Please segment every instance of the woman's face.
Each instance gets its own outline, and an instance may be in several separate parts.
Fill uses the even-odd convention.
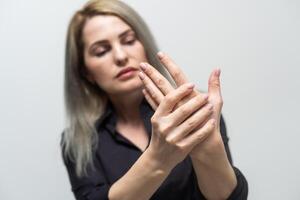
[[[140,63],[147,61],[143,45],[141,43],[136,37],[135,33],[131,28],[131,27],[118,17],[111,15],[99,15],[94,17],[93,17],[87,21],[83,29],[84,53],[84,57],[88,80],[96,84],[108,94],[114,95],[115,94],[125,94],[131,91],[134,91],[142,88],[142,83],[138,76]]]

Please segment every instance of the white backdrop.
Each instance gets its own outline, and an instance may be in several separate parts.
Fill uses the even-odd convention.
[[[298,125],[300,109],[299,78],[300,68],[300,2],[295,0],[255,0],[249,1],[228,0],[193,1],[155,0],[150,1],[126,0],[129,4],[136,8],[149,24],[162,50],[170,54],[184,70],[193,82],[203,89],[207,88],[207,81],[210,71],[217,66],[221,68],[224,103],[223,113],[227,124],[231,149],[235,165],[243,171],[249,182],[249,200],[265,200],[300,199],[300,162],[298,154],[300,134]],[[55,0],[49,1],[33,0],[21,1],[0,0],[0,69],[1,112],[0,143],[0,200],[34,199],[41,200],[69,200],[74,199],[66,172],[61,160],[59,146],[60,135],[64,126],[63,83],[64,52],[66,29],[71,16],[85,1],[81,0],[63,1]]]

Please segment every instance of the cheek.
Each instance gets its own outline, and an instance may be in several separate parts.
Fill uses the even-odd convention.
[[[94,66],[96,67],[91,67],[89,68],[89,72],[91,79],[95,83],[102,89],[105,91],[111,86],[109,85],[113,85],[111,81],[112,81],[112,75],[110,70],[108,69],[104,69],[100,67],[102,66]]]
[[[146,57],[145,49],[144,49],[143,45],[140,45],[140,50],[139,50],[140,52],[140,56],[146,61],[147,60]]]
[[[142,62],[147,61],[146,56],[146,55],[143,45],[139,42],[137,42],[136,45],[135,45],[132,47],[133,49],[132,48],[133,51],[131,52],[135,54],[133,56],[137,58]]]
[[[110,60],[106,57],[101,58],[86,56],[85,59],[85,64],[86,68],[90,74],[92,74],[95,78],[95,74],[97,76],[101,75],[101,74],[106,72],[107,73],[108,71],[106,66],[109,66],[110,62]]]

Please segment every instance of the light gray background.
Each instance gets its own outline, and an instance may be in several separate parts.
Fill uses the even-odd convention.
[[[300,97],[299,92],[300,54],[300,2],[295,0],[255,0],[249,1],[227,0],[193,1],[155,0],[149,1],[127,0],[145,19],[153,31],[162,50],[170,54],[189,76],[191,81],[203,89],[207,89],[207,81],[210,71],[215,67],[220,67],[222,71],[221,75],[224,101],[223,111],[227,124],[230,143],[235,165],[243,171],[249,181],[249,199],[254,200],[300,199],[300,192],[299,129]],[[66,200],[73,199],[66,171],[61,161],[59,146],[60,135],[64,126],[63,83],[64,52],[66,28],[71,16],[86,1],[82,0],[63,1],[57,0],[48,1],[34,0],[20,1],[0,0],[0,52],[1,58],[0,89],[1,93],[0,162],[0,200],[32,199],[43,200],[61,199]]]

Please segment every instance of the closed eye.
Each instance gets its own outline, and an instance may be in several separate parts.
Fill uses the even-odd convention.
[[[97,47],[94,52],[94,55],[98,57],[100,57],[106,54],[111,48],[109,45],[102,45],[98,47]]]
[[[132,45],[134,44],[137,39],[134,33],[132,32],[130,33],[129,33],[122,38],[121,41],[123,44]]]
[[[131,45],[135,43],[136,39],[134,39],[126,41],[126,44]]]

